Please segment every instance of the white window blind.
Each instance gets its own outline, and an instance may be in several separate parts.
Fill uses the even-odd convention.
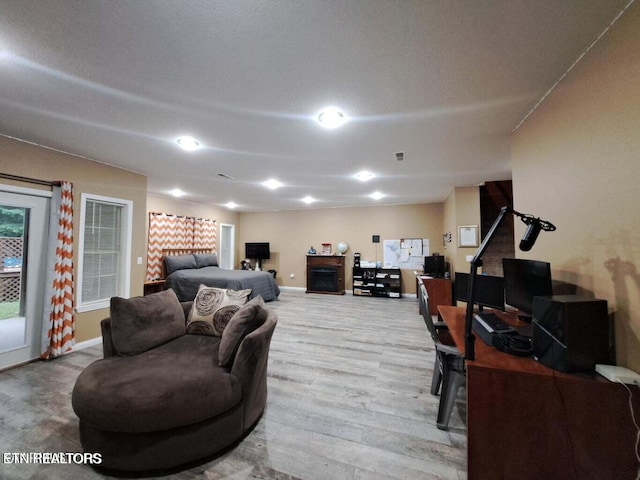
[[[109,199],[84,194],[82,204],[81,249],[79,276],[79,299],[78,312],[107,307],[112,296],[128,296],[129,284],[129,272],[131,217],[131,202],[125,200]]]

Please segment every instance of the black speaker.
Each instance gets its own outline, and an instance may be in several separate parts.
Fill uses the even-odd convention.
[[[558,295],[547,297],[533,297],[533,342],[534,358],[544,365],[562,372],[594,372],[596,363],[610,363],[610,339],[607,301],[572,295]]]

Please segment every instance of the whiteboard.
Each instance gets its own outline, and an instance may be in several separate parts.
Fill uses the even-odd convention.
[[[429,239],[407,238],[399,240],[383,240],[383,267],[388,268],[397,268],[414,270],[418,270],[422,271],[424,262],[424,257],[430,255],[429,250]]]

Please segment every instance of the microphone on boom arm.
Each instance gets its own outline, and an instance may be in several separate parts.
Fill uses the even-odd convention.
[[[529,251],[533,246],[541,230],[548,231],[553,231],[557,228],[551,223],[528,214],[521,214],[517,212],[513,212],[528,226],[520,242],[519,247],[521,251]]]

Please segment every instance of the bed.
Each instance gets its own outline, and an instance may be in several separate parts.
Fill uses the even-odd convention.
[[[173,249],[163,250],[163,274],[165,281],[165,288],[173,288],[180,301],[190,301],[194,299],[201,285],[236,290],[251,289],[251,298],[261,295],[265,301],[277,300],[280,293],[280,289],[271,273],[259,271],[241,270],[231,270],[223,269],[218,266],[217,256],[209,251],[198,249],[193,250]]]

